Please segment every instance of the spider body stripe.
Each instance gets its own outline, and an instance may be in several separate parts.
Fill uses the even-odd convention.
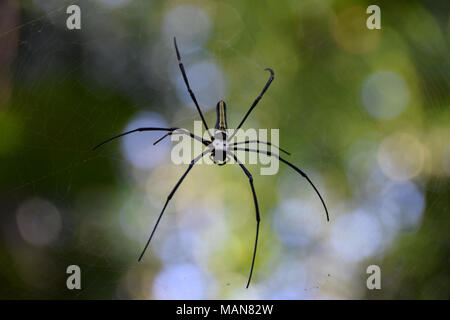
[[[225,101],[221,100],[217,103],[216,109],[217,117],[215,128],[216,129],[222,131],[226,131],[228,127],[227,126],[226,107]]]
[[[227,126],[226,103],[221,99],[216,106],[216,121],[214,134],[214,138],[212,142],[214,148],[209,158],[216,164],[221,166],[226,164],[230,159],[227,153],[228,146],[227,135]]]
[[[269,68],[265,69],[271,74],[260,94],[254,101],[242,120],[232,134],[228,136],[227,132],[226,105],[224,101],[220,100],[217,104],[216,108],[217,116],[214,135],[209,132],[208,126],[189,83],[180,55],[175,38],[174,39],[174,44],[179,66],[184,82],[202,120],[204,126],[210,136],[210,140],[199,137],[184,129],[176,128],[169,128],[147,127],[131,130],[112,137],[102,142],[93,148],[94,150],[107,143],[113,140],[135,132],[146,131],[167,131],[164,135],[153,144],[156,144],[168,136],[176,133],[189,135],[193,139],[200,141],[207,148],[203,152],[192,160],[187,169],[172,189],[154,226],[147,242],[138,260],[141,260],[151,241],[168,204],[183,181],[195,164],[204,156],[209,154],[214,163],[220,166],[227,164],[232,157],[244,172],[249,181],[255,207],[256,215],[256,235],[250,272],[246,287],[249,287],[252,277],[255,261],[258,241],[260,220],[260,215],[258,203],[252,175],[232,151],[243,150],[241,151],[263,153],[267,155],[276,157],[283,162],[292,168],[309,182],[319,197],[325,209],[327,220],[329,220],[328,211],[324,201],[318,190],[306,174],[300,169],[277,154],[270,151],[237,147],[237,145],[243,144],[247,145],[251,143],[263,144],[277,148],[278,150],[289,154],[288,152],[269,142],[256,140],[249,140],[238,142],[229,143],[244,123],[253,109],[254,109],[270,85],[274,78],[274,74],[273,70]]]

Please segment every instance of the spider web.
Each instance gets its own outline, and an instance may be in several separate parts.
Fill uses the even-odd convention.
[[[323,220],[320,204],[306,184],[284,168],[277,177],[256,176],[257,166],[248,166],[254,175],[263,220],[252,292],[243,292],[254,239],[254,210],[247,179],[237,168],[216,169],[204,166],[194,168],[170,204],[144,262],[138,265],[137,257],[169,191],[186,168],[170,164],[169,141],[156,146],[154,151],[162,150],[164,156],[150,169],[134,168],[124,153],[122,141],[94,153],[89,149],[103,139],[121,132],[133,117],[147,111],[157,114],[170,126],[189,126],[198,117],[190,102],[179,97],[178,88],[167,73],[177,66],[170,40],[162,39],[158,31],[166,14],[177,5],[170,3],[145,4],[140,1],[131,1],[122,7],[110,8],[100,2],[76,1],[82,7],[82,31],[65,30],[66,5],[50,1],[46,8],[20,7],[21,23],[0,33],[0,39],[18,31],[19,39],[12,79],[11,105],[2,116],[5,130],[18,136],[6,155],[7,168],[1,172],[6,182],[2,188],[2,228],[7,231],[1,250],[9,269],[20,266],[15,274],[1,270],[0,277],[10,284],[0,291],[3,297],[128,298],[311,298],[360,296],[354,285],[364,286],[365,280],[360,261],[343,262],[330,246],[331,228]],[[324,96],[324,91],[335,86],[337,81],[346,81],[365,68],[363,60],[345,67],[333,67],[326,53],[337,49],[332,36],[322,37],[321,28],[327,28],[327,22],[320,22],[321,10],[304,18],[319,25],[310,31],[303,23],[291,25],[301,34],[290,37],[304,43],[306,54],[299,54],[293,43],[260,21],[268,14],[258,10],[253,13],[258,18],[248,19],[249,12],[222,3],[198,6],[210,19],[207,44],[196,52],[181,53],[187,70],[203,59],[214,62],[222,72],[225,84],[224,95],[228,105],[229,125],[237,124],[268,78],[263,68],[271,67],[276,71],[275,81],[246,124],[247,128],[281,128],[280,145],[293,152],[292,161],[304,165],[317,185],[324,186],[326,196],[335,206],[348,197],[335,191],[338,182],[319,173],[334,170],[345,176],[340,151],[328,146],[340,138],[329,126],[345,118],[331,107],[337,102]],[[56,239],[46,246],[27,243],[17,226],[17,214],[28,199],[50,202],[57,209],[62,222]],[[422,88],[432,113],[439,115],[444,107],[444,83],[448,83],[445,69],[430,65],[428,53],[416,50],[415,62],[426,85]],[[81,265],[83,291],[71,292],[65,288],[65,268],[70,264]],[[355,95],[333,95],[356,109]],[[354,123],[364,121],[367,116],[360,110],[351,114]],[[425,187],[440,191],[445,183],[438,179]],[[286,226],[300,222],[314,227],[292,230]],[[215,106],[214,102],[197,94],[201,106]],[[330,63],[327,74],[317,67],[321,59]],[[206,118],[210,125],[214,123],[215,111],[206,111]],[[367,256],[379,258],[387,251],[383,248]],[[190,82],[195,92],[198,85],[195,73]],[[316,110],[313,101],[325,106],[324,111]],[[185,24],[195,26],[198,21],[194,16]],[[292,76],[292,69],[302,70],[304,75]],[[299,209],[301,220],[288,213]],[[431,208],[443,202],[443,197],[437,197]],[[147,139],[152,142],[161,136],[149,134]],[[200,253],[187,249],[186,244],[192,244]],[[336,208],[337,218],[347,209]],[[350,199],[342,207],[356,205]],[[276,220],[275,214],[282,214],[283,220]],[[198,244],[206,238],[211,244]],[[345,273],[337,271],[343,266],[347,268]],[[186,283],[195,287],[189,292]],[[306,218],[305,213],[318,217]],[[426,188],[419,182],[422,193]]]

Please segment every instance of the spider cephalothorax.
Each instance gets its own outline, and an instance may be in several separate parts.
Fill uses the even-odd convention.
[[[247,289],[250,283],[254,266],[257,248],[259,231],[260,218],[258,202],[253,182],[253,177],[236,155],[234,151],[240,151],[260,153],[275,157],[292,168],[309,182],[319,197],[325,209],[327,220],[329,220],[328,212],[324,200],[317,189],[307,175],[303,171],[274,152],[257,149],[243,148],[237,146],[241,144],[247,145],[251,143],[262,144],[274,147],[280,151],[289,154],[288,152],[269,142],[256,140],[249,140],[230,143],[251,112],[260,100],[270,85],[274,78],[274,72],[269,68],[265,69],[270,72],[270,77],[259,95],[254,101],[242,120],[230,136],[227,133],[228,128],[226,118],[226,103],[221,99],[216,106],[217,115],[217,119],[213,135],[209,130],[208,126],[201,111],[195,96],[190,87],[177,45],[175,37],[174,44],[180,70],[188,91],[193,101],[200,116],[204,126],[209,135],[210,139],[205,139],[193,134],[187,130],[178,128],[167,128],[147,127],[134,129],[112,137],[104,141],[95,147],[94,150],[106,143],[112,140],[134,132],[147,131],[163,131],[167,132],[164,136],[156,141],[155,144],[175,132],[188,135],[192,138],[203,143],[205,150],[191,161],[188,168],[173,188],[168,197],[145,246],[138,260],[141,260],[147,248],[150,243],[162,216],[169,202],[184,179],[195,164],[205,155],[209,154],[214,163],[221,166],[226,164],[232,158],[238,164],[247,176],[250,185],[256,212],[256,235],[250,272],[247,284]]]
[[[228,143],[226,139],[219,139],[215,138],[212,142],[211,144],[213,148],[211,151],[210,158],[214,163],[220,166],[225,165],[230,159],[229,154],[228,156],[229,148]]]

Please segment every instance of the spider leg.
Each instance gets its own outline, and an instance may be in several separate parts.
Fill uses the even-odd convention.
[[[171,134],[173,131],[178,130],[183,130],[185,129],[177,128],[170,128],[148,127],[141,127],[143,128],[139,128],[132,130],[128,131],[112,137],[106,140],[95,146],[92,150],[95,150],[105,144],[113,140],[121,137],[135,132],[148,131],[167,131]],[[186,130],[181,132],[188,135],[192,138],[201,142],[206,146],[207,146],[211,143],[210,142],[195,135]]]
[[[286,160],[282,158],[277,154],[267,151],[256,149],[258,150],[246,148],[236,148],[235,146],[234,150],[238,150],[250,152],[254,152],[268,154],[266,155],[277,157],[278,159],[286,164],[292,168],[309,182],[309,183],[313,188],[320,199],[322,203],[326,213],[327,221],[329,221],[329,214],[327,208],[323,199],[317,188],[306,174],[306,173],[291,163]]]
[[[154,145],[156,145],[157,144],[168,136],[169,136],[173,133],[172,132],[168,132],[165,134],[160,138],[156,140],[153,144]]]
[[[168,132],[165,134],[160,138],[153,143],[153,145],[156,145],[168,136],[172,135],[173,134],[185,134],[189,135],[196,140],[200,141],[201,142],[206,146],[208,146],[211,142],[211,141],[203,139],[191,133],[187,130],[186,129],[178,128],[178,129],[174,131]]]
[[[252,143],[258,143],[265,144],[271,146],[272,146],[285,153],[288,155],[292,155],[289,152],[270,142],[263,141],[257,140],[245,140],[247,141],[235,142],[229,145],[232,146],[234,146],[242,144],[246,144],[245,145]]]
[[[151,241],[156,229],[165,210],[169,202],[175,193],[178,188],[181,184],[196,162],[202,158],[205,155],[211,151],[212,150],[208,149],[203,152],[198,156],[191,161],[188,168],[182,176],[178,181],[175,186],[170,193],[158,218],[156,223],[146,244],[141,254],[138,259],[138,261],[140,261],[145,253],[145,252]]]
[[[238,131],[246,120],[249,115],[251,112],[255,107],[266,91],[270,85],[274,78],[274,73],[272,69],[268,68],[264,69],[270,72],[271,75],[258,97],[255,100],[249,109],[240,123],[236,128],[232,135],[228,138],[228,141],[230,141]]]
[[[196,98],[190,86],[181,58],[181,56],[179,52],[176,40],[176,37],[174,37],[174,44],[178,61],[179,67],[181,72],[188,91],[197,109],[205,128],[210,136],[212,139],[212,137],[205,119],[200,108]]]
[[[243,163],[239,160],[235,154],[231,152],[227,152],[228,154],[232,156],[242,169],[247,176],[248,177],[252,193],[256,212],[256,219],[257,223],[256,230],[256,235],[254,248],[251,267],[249,276],[246,288],[248,288],[250,283],[253,271],[255,260],[257,248],[259,232],[260,219],[259,208],[256,194],[253,182],[253,178],[251,174],[246,168]]]

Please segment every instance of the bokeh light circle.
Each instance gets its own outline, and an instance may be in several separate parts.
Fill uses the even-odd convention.
[[[418,175],[423,170],[425,155],[425,150],[423,145],[412,135],[404,133],[395,133],[384,139],[381,143],[378,150],[377,157],[378,163],[383,173],[390,179],[401,181],[408,180]]]
[[[221,99],[225,99],[226,93],[226,82],[221,68],[211,61],[203,61],[190,66],[186,67],[190,83],[195,84],[195,93],[203,111],[215,108],[217,103]],[[178,70],[176,70],[175,77],[172,78],[177,88],[178,97],[186,104],[195,109],[196,107],[186,89],[185,83]]]
[[[177,37],[178,45],[180,49],[183,48],[183,53],[189,53],[202,47],[209,37],[212,23],[208,14],[202,9],[196,6],[190,5],[181,5],[171,10],[165,15],[162,27],[162,34],[161,36],[169,47],[172,47],[173,43],[172,42],[174,37]]]
[[[383,240],[383,236],[382,227],[379,221],[374,214],[362,208],[350,213],[339,217],[333,227],[331,234],[331,244],[337,254],[344,259],[348,261],[356,262],[375,254],[382,248]]]
[[[156,299],[205,299],[205,278],[203,272],[193,264],[179,264],[177,265],[172,265],[163,269],[161,273],[156,276],[153,287],[153,293]]]
[[[123,7],[131,2],[131,0],[95,0],[99,3],[103,5],[112,9],[120,8]]]
[[[56,207],[48,201],[40,198],[32,198],[23,202],[17,211],[16,218],[17,223],[20,234],[24,240],[31,244],[38,246],[45,246],[57,239],[62,227],[62,220],[61,215]]]
[[[372,74],[366,78],[363,85],[361,94],[363,105],[369,114],[378,119],[385,120],[394,118],[402,112],[408,104],[410,97],[409,89],[405,81],[402,77],[395,73],[387,71],[383,71]]]
[[[383,223],[393,232],[406,228],[410,229],[419,226],[425,209],[425,198],[422,192],[411,182],[407,181],[408,182],[392,182],[387,184],[383,189],[381,193],[381,198],[380,217]]]
[[[127,160],[136,167],[143,169],[150,169],[160,164],[166,157],[170,149],[170,138],[167,138],[156,146],[152,145],[156,140],[163,136],[166,132],[162,131],[146,131],[142,132],[137,132],[124,137],[122,140],[122,149]],[[167,127],[167,124],[163,117],[158,114],[151,112],[141,112],[132,119],[123,131],[127,131],[142,127]]]
[[[295,246],[301,246],[303,247],[311,244],[313,240],[317,238],[323,226],[323,217],[315,213],[316,205],[311,201],[292,199],[282,201],[280,206],[273,216],[273,220],[274,228],[280,238],[285,244]]]
[[[344,50],[353,54],[363,54],[375,49],[380,41],[381,33],[379,30],[369,30],[366,26],[366,20],[368,16],[366,15],[365,10],[362,6],[352,6],[345,9],[338,13],[333,24],[331,24],[332,29],[331,31],[337,44]]]

